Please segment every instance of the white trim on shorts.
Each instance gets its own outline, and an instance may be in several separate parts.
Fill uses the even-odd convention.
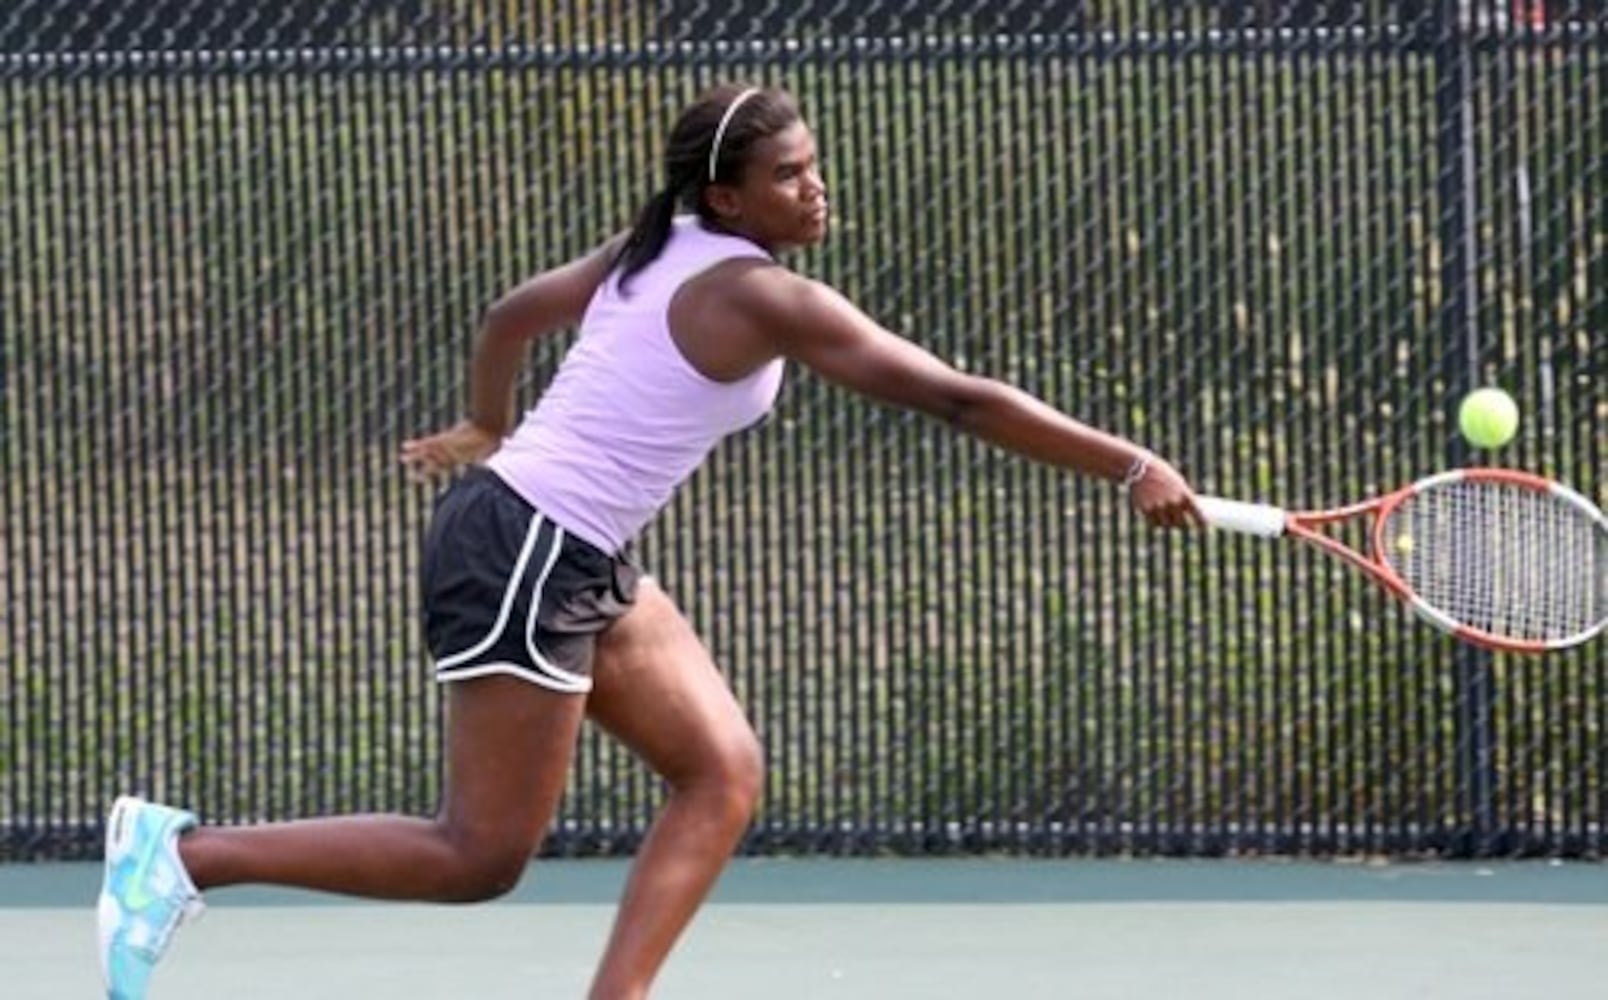
[[[589,677],[562,669],[546,657],[538,648],[535,639],[535,634],[542,593],[553,566],[560,555],[565,538],[565,530],[555,523],[553,545],[533,588],[525,636],[526,648],[533,661],[544,674],[542,679],[535,682],[557,690],[575,693],[585,693],[591,690],[592,682]]]
[[[580,678],[584,685],[580,687],[561,686],[557,680],[514,663],[500,662],[485,664],[452,672],[449,676],[437,675],[436,682],[444,684],[491,675],[509,675],[548,689],[571,694],[590,692],[591,687],[590,678]]]
[[[588,693],[592,686],[591,678],[558,668],[537,647],[534,636],[543,588],[562,549],[565,530],[555,523],[551,548],[545,557],[542,569],[533,586],[530,615],[526,626],[525,645],[538,669],[532,670],[518,664],[505,662],[482,664],[459,669],[457,665],[473,659],[492,647],[506,629],[517,594],[518,586],[532,557],[543,523],[550,523],[540,512],[533,514],[530,528],[509,579],[497,618],[487,635],[478,643],[465,650],[442,657],[434,663],[437,683],[445,683],[496,674],[509,675],[562,693]]]

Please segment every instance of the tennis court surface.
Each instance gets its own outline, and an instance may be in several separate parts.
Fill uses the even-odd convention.
[[[1029,998],[1457,998],[1598,998],[1608,985],[1608,865],[1554,862],[1385,864],[1257,861],[923,860],[772,860],[736,861],[658,983],[657,1000],[952,997]],[[543,861],[507,899],[468,908],[356,902],[291,891],[250,888],[213,892],[205,918],[184,930],[153,984],[155,1000],[415,998],[581,998],[627,868],[623,861]],[[98,996],[92,905],[100,870],[92,864],[0,865],[0,958],[6,970],[5,997],[73,998]]]

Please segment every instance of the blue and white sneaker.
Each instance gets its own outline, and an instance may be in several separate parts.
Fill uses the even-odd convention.
[[[152,970],[168,946],[173,932],[185,921],[198,917],[204,909],[201,897],[181,862],[176,845],[180,833],[197,825],[194,814],[123,795],[117,799],[108,817],[104,880],[98,903],[99,951],[108,1000],[144,1000]]]

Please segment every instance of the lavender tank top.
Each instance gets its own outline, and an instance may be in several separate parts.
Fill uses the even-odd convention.
[[[604,282],[587,307],[578,336],[541,398],[486,464],[524,498],[560,526],[607,553],[618,553],[657,513],[723,437],[760,420],[775,403],[783,375],[783,361],[776,359],[740,381],[712,381],[692,367],[671,339],[667,315],[672,295],[688,280],[720,262],[735,258],[771,259],[764,250],[742,238],[711,232],[690,216],[677,218],[663,253],[627,282],[627,295],[620,294],[617,271]]]

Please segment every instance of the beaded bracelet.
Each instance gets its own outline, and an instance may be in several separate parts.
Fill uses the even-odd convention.
[[[1119,485],[1121,489],[1127,490],[1143,479],[1151,467],[1152,457],[1148,452],[1142,452],[1131,464],[1122,478]]]

